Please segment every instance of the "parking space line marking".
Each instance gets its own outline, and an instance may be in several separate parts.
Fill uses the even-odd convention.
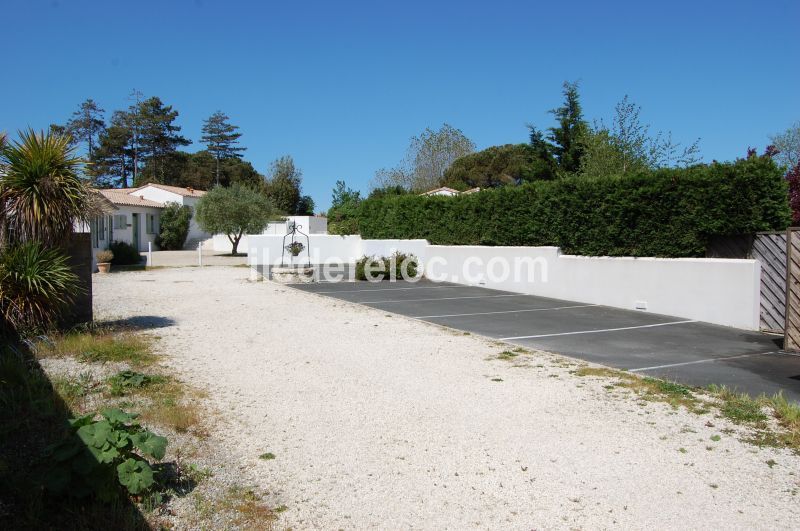
[[[628,372],[638,372],[654,370],[666,368],[712,362],[757,356],[766,355],[779,353],[779,351],[771,351],[767,352],[753,353],[717,358],[710,358],[685,362],[661,365],[628,370]]]
[[[680,321],[677,321],[627,327],[593,330],[589,330],[547,334],[509,337],[498,338],[502,341],[521,339],[530,339],[554,337],[562,336],[588,334],[609,332],[630,330],[666,326],[680,324],[698,322],[695,320],[684,320]]]
[[[472,287],[470,286],[466,286],[456,285],[452,286],[448,285],[449,286],[422,286],[402,288],[387,288],[365,289],[324,291],[317,291],[314,293],[327,294],[345,293],[362,292],[392,291],[394,291],[424,289],[441,289],[465,287]]]
[[[470,299],[496,298],[503,297],[508,297],[531,296],[524,294],[503,294],[505,295],[473,296],[451,297],[416,299],[400,300],[376,301],[348,301],[360,304],[376,304],[391,303],[414,302],[434,301],[445,300]]]
[[[514,310],[500,311],[484,312],[470,313],[437,315],[415,316],[412,318],[419,319],[442,318],[449,317],[474,316],[483,315],[506,314],[511,313],[534,312],[568,309],[574,308],[595,307],[600,305],[594,304],[584,304],[582,305],[576,305],[545,308]]]

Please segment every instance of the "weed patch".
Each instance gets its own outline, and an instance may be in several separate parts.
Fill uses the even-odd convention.
[[[109,393],[113,396],[121,396],[132,390],[141,388],[154,383],[164,383],[167,378],[157,375],[149,375],[130,370],[124,370],[109,378],[108,382],[110,387]]]

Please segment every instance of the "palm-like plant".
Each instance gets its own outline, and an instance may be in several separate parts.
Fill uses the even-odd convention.
[[[27,242],[7,249],[0,256],[0,322],[4,322],[19,333],[45,327],[54,323],[63,308],[73,299],[73,295],[80,290],[78,277],[72,271],[64,255],[53,249],[47,249],[37,242]]]
[[[68,238],[76,222],[87,222],[92,214],[92,195],[88,187],[80,177],[82,161],[76,154],[68,136],[49,133],[37,133],[30,129],[19,133],[19,140],[0,148],[0,240],[6,244],[18,242],[37,241],[47,246],[58,245]]]

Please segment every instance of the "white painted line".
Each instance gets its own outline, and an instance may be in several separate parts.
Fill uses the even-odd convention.
[[[375,304],[392,303],[415,302],[431,301],[448,300],[469,299],[497,298],[502,297],[508,297],[531,296],[524,294],[506,294],[502,295],[476,296],[451,297],[417,299],[399,300],[377,301],[347,301],[359,304]]]
[[[513,310],[503,311],[482,312],[474,313],[452,314],[437,315],[417,316],[412,318],[419,319],[442,318],[449,317],[474,316],[483,315],[505,314],[512,313],[533,312],[537,312],[557,310],[576,308],[593,307],[600,306],[596,304],[585,304],[583,305],[577,305],[531,309]]]
[[[531,339],[563,336],[600,333],[630,330],[666,326],[680,324],[698,322],[695,320],[681,320],[683,321],[678,321],[644,325],[627,327],[613,328],[609,329],[589,330],[548,334],[521,336],[498,338],[502,341],[521,339]]]
[[[780,353],[777,351],[770,351],[772,352],[767,352],[747,354],[738,355],[718,358],[711,358],[692,361],[654,366],[628,370],[628,372],[638,372],[654,370],[674,367],[719,361],[758,356]]]
[[[445,289],[449,288],[472,287],[472,286],[449,286],[422,286],[402,288],[385,288],[365,289],[343,290],[335,291],[337,290],[327,291],[309,291],[313,293],[326,294],[348,293],[359,292],[395,291],[425,289]]]

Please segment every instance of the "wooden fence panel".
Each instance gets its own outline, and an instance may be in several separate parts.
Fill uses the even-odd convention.
[[[784,342],[784,349],[791,351],[800,351],[800,229],[790,227],[787,231],[787,257],[786,298],[786,316]]]
[[[760,304],[760,328],[771,332],[784,333],[786,298],[787,261],[786,232],[758,233],[754,239],[751,254],[752,258],[757,259],[761,265]]]

